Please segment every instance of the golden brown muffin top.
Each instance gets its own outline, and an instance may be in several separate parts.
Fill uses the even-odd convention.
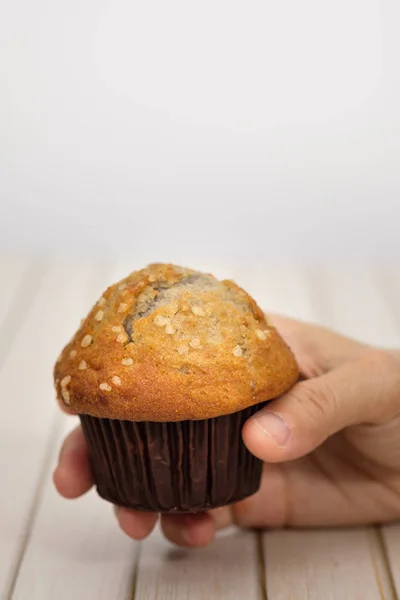
[[[93,308],[59,358],[54,371],[56,388],[59,399],[73,412],[104,418],[138,421],[172,421],[210,418],[238,411],[260,402],[275,398],[290,388],[298,379],[298,367],[290,350],[253,299],[232,281],[219,281],[210,275],[168,264],[152,264],[108,288]]]

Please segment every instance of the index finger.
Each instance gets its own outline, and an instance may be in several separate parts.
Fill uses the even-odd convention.
[[[301,373],[304,377],[309,378],[322,375],[350,360],[358,359],[369,346],[342,335],[322,326],[300,321],[275,314],[267,314],[267,318],[278,331],[292,350],[300,368]]]

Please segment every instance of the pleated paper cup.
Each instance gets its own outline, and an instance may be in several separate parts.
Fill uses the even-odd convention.
[[[117,505],[144,511],[167,513],[189,513],[203,511],[237,502],[255,493],[259,489],[262,469],[262,462],[251,454],[244,445],[241,434],[242,428],[247,419],[261,408],[257,405],[233,414],[204,420],[172,422],[136,422],[98,418],[87,415],[79,415],[88,445],[91,466],[98,493],[103,498]]]

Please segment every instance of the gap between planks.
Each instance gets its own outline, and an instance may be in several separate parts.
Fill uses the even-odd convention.
[[[138,581],[136,581],[142,577],[140,573],[139,567],[142,560],[140,559],[131,573],[131,585],[132,583],[131,595],[135,594],[135,586],[137,588]],[[32,530],[27,538],[28,547],[32,542]],[[146,542],[142,549],[146,551]],[[307,294],[305,294],[306,301],[307,303]],[[34,548],[32,545],[31,554]],[[260,562],[260,555],[257,556]],[[96,497],[96,502],[100,502],[99,501]],[[22,598],[25,596],[21,595],[20,597]],[[271,600],[275,600],[272,596]],[[179,572],[176,576],[179,577]],[[142,586],[143,582],[142,580],[141,584]],[[139,595],[138,598],[142,598]],[[42,600],[47,600],[47,598],[46,598]],[[39,497],[42,499],[42,496]],[[151,597],[153,596],[149,596],[149,598]],[[148,549],[151,550],[151,548]],[[329,533],[328,536],[329,538]]]
[[[377,282],[383,303],[393,318],[393,325],[396,335],[396,347],[400,349],[400,276],[398,268],[393,266],[392,268],[386,267],[373,269],[374,277]],[[380,540],[382,549],[391,579],[391,583],[396,595],[397,600],[400,596],[400,524],[390,524],[382,527]]]
[[[397,269],[360,266],[357,270],[332,268],[325,271],[327,277],[313,272],[310,282],[314,289],[318,289],[320,315],[327,324],[342,331],[346,334],[376,346],[400,348],[400,279]],[[376,550],[371,551],[378,582],[384,590],[382,598],[398,599],[399,591],[396,587],[394,574],[397,570],[390,560],[385,533],[387,526],[373,528],[372,545]],[[400,568],[400,555],[397,551],[398,561],[396,566]],[[400,537],[400,527],[396,527]]]
[[[0,598],[9,598],[16,581],[40,494],[40,487],[45,475],[44,466],[48,457],[50,441],[55,434],[52,428],[55,422],[56,407],[53,386],[51,382],[53,361],[58,350],[57,333],[53,330],[58,323],[64,325],[65,319],[59,320],[59,310],[64,318],[64,309],[70,306],[71,295],[64,291],[63,278],[64,272],[59,269],[34,267],[30,273],[25,273],[16,297],[26,302],[13,302],[7,317],[10,322],[20,324],[15,333],[13,343],[7,343],[7,349],[0,373],[0,379],[3,392],[2,397],[7,403],[0,426],[0,463],[2,467],[3,486],[0,490],[3,517],[2,534],[0,541]],[[11,453],[15,466],[7,457]],[[50,403],[48,396],[50,391],[52,398]],[[62,325],[59,331],[65,331]]]
[[[122,600],[132,600],[136,581],[139,544],[131,540],[119,530],[110,504],[101,499],[94,490],[74,501],[65,500],[58,495],[54,488],[51,478],[47,477],[19,573],[12,600],[54,600],[54,590],[57,590],[57,600],[85,600],[93,598],[97,600],[108,600],[113,597]],[[56,449],[51,458],[53,462],[57,454],[57,448],[67,433],[72,429],[70,423],[71,417],[63,417],[63,426],[57,437]]]
[[[375,534],[375,544],[379,549],[379,553],[378,560],[380,560],[380,564],[376,565],[376,576],[380,584],[382,599],[387,597],[391,600],[399,600],[392,569],[390,562],[382,528],[378,526],[373,531]],[[383,574],[383,582],[380,578],[380,574]],[[374,556],[372,548],[372,556]],[[387,595],[385,597],[385,589]]]
[[[173,547],[164,537],[159,527],[143,544],[139,561],[135,600],[199,600],[216,600],[220,598],[227,600],[260,600],[260,583],[258,575],[259,568],[257,546],[257,538],[254,532],[231,528],[220,532],[210,546],[200,549],[189,549]]]
[[[358,530],[328,531],[317,530],[289,532],[285,531],[264,534],[267,592],[274,599],[308,599],[325,597],[339,600],[359,598],[363,599],[381,597],[389,600],[395,599],[392,573],[375,531],[368,528]],[[301,275],[292,272],[296,277],[288,279],[289,272],[275,270],[269,278],[265,268],[263,273],[268,279],[268,301],[274,307],[283,307],[286,314],[313,321],[358,337],[367,342],[386,345],[398,344],[397,337],[393,333],[393,319],[389,316],[368,270],[360,268],[356,274],[353,269],[301,270]],[[291,567],[298,574],[290,579],[289,568],[284,572],[280,571],[281,564],[291,556]],[[339,570],[335,579],[330,582],[328,574],[336,560]],[[347,565],[340,562],[345,548],[349,559]],[[364,578],[359,578],[359,568],[363,568]],[[325,573],[326,588],[320,586]],[[320,567],[312,576],[314,564]],[[293,553],[293,544],[297,545],[297,551]],[[371,315],[381,318],[374,321]],[[304,568],[297,570],[302,562]],[[324,538],[328,546],[325,551]]]
[[[113,597],[130,599],[135,575],[136,545],[119,531],[109,505],[100,499],[92,492],[75,502],[70,503],[57,495],[50,477],[52,463],[56,460],[58,450],[71,419],[61,415],[52,395],[51,401],[56,415],[48,442],[46,456],[42,463],[41,475],[36,481],[36,500],[31,510],[29,524],[25,530],[12,595],[13,600],[23,599],[54,600],[54,589],[57,588],[57,600],[72,597],[76,600],[91,598],[98,600]],[[101,277],[94,276],[91,269],[83,269],[81,278],[74,272],[65,275],[65,283],[73,300],[73,310],[68,299],[63,299],[64,305],[57,308],[63,316],[63,326],[57,334],[61,342],[59,351],[65,342],[65,327],[72,334],[81,317],[100,295],[108,281],[103,272]],[[46,349],[45,356],[53,365],[57,355]],[[47,375],[51,382],[51,369]],[[60,429],[60,418],[63,425]]]
[[[28,512],[27,523],[26,529],[21,539],[19,552],[17,554],[14,571],[11,575],[11,580],[7,600],[11,600],[13,596],[17,580],[25,552],[31,536],[35,518],[39,508],[46,480],[50,471],[53,460],[53,456],[58,439],[58,435],[61,427],[61,414],[55,414],[54,418],[54,422],[51,428],[50,436],[48,442],[48,448],[45,455],[41,471],[38,478],[36,488],[33,497],[31,506]]]
[[[262,531],[257,531],[255,535],[256,535],[257,545],[258,573],[260,590],[260,600],[268,600],[267,592],[266,579],[266,570],[265,557],[263,545],[263,535]]]
[[[138,545],[133,568],[130,588],[131,592],[130,596],[130,600],[136,600],[136,595],[137,583],[139,564],[142,548],[142,543],[144,542],[139,542]]]

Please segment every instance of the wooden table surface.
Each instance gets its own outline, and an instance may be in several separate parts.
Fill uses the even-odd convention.
[[[128,539],[119,530],[109,504],[100,500],[94,492],[77,501],[68,501],[59,497],[53,488],[51,476],[63,435],[75,426],[75,419],[61,415],[54,400],[52,367],[60,349],[78,325],[80,319],[108,283],[130,271],[123,264],[106,266],[55,264],[5,257],[0,259],[0,408],[0,600],[184,600],[209,600],[220,598],[227,600],[358,600],[393,599],[400,595],[400,526],[330,530],[286,530],[259,534],[234,529],[221,534],[211,546],[203,550],[185,551],[173,547],[157,532],[141,544]],[[295,265],[267,266],[239,269],[228,264],[214,269],[217,275],[232,277],[249,290],[265,308],[330,326],[367,342],[385,346],[400,347],[400,272],[390,268],[335,266],[305,270]]]

